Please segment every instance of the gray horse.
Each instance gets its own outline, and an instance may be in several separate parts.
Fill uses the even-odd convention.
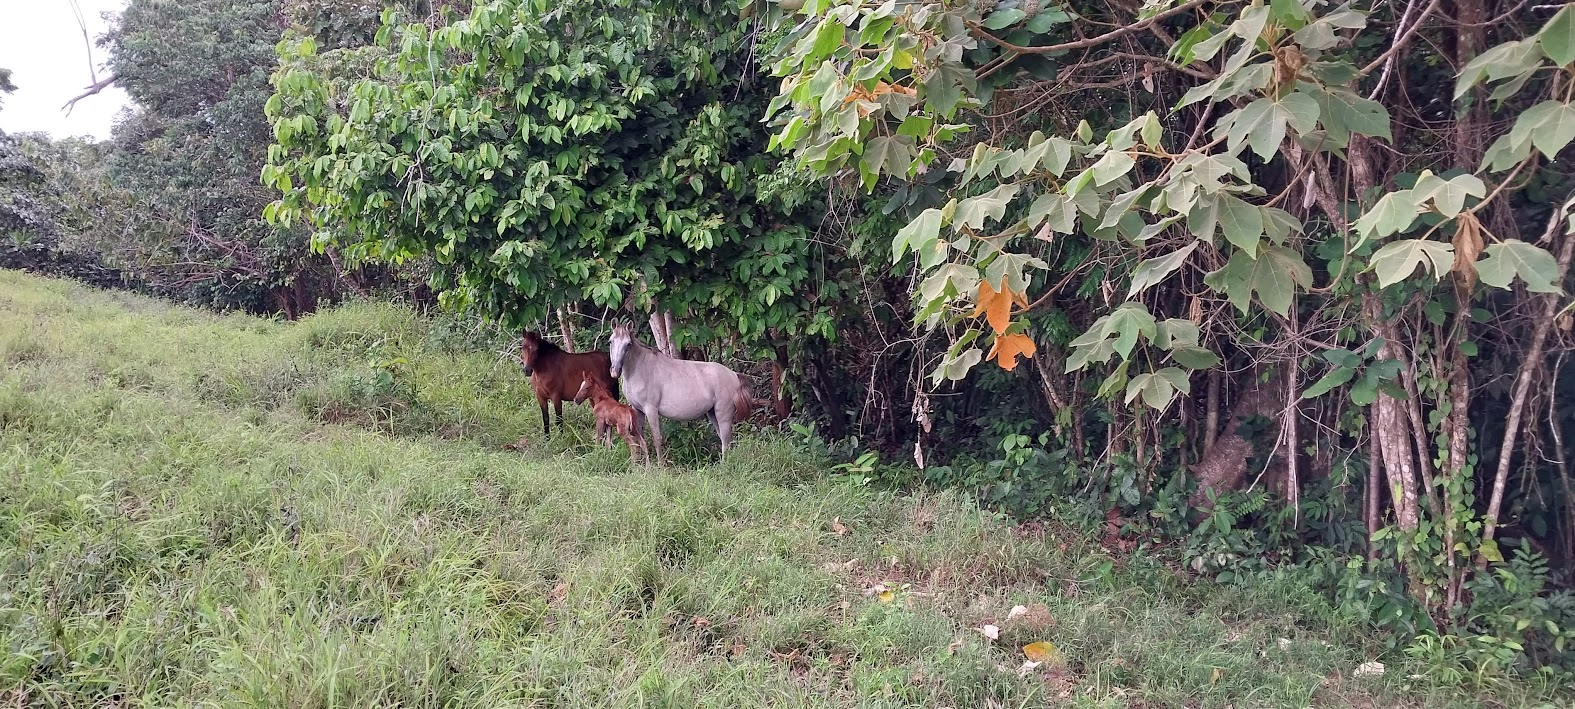
[[[741,376],[726,366],[713,362],[682,360],[665,355],[634,340],[629,322],[620,322],[614,326],[609,348],[611,375],[620,379],[624,397],[650,424],[656,457],[662,460],[663,442],[660,426],[660,417],[681,420],[694,420],[706,415],[719,436],[724,456],[731,445],[733,425],[750,417],[753,399]]]

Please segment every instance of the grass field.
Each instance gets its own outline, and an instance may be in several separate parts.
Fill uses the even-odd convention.
[[[1018,528],[950,495],[899,495],[842,483],[780,436],[747,433],[726,462],[714,462],[700,430],[678,438],[682,466],[631,470],[625,453],[592,447],[586,410],[572,406],[569,429],[543,440],[526,381],[512,359],[455,343],[477,340],[388,305],[352,305],[293,323],[207,313],[0,270],[0,706],[562,706],[566,707],[1537,706],[1553,689],[1518,681],[1466,688],[1429,685],[1392,656],[1382,678],[1354,678],[1353,668],[1377,657],[1378,640],[1299,585],[1222,588],[1142,556],[1110,557],[1087,538],[1051,524]],[[1022,645],[1043,641],[1056,648],[1038,667],[1025,668]]]

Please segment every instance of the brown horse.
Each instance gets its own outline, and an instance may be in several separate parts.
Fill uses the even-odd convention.
[[[650,460],[640,422],[640,414],[630,406],[618,402],[602,383],[587,377],[581,385],[574,399],[575,403],[582,403],[589,398],[595,415],[599,438],[604,431],[615,430],[625,441],[630,451],[631,463],[638,462],[643,458],[648,464]],[[610,441],[610,432],[606,435]]]
[[[562,401],[574,399],[583,381],[589,378],[605,386],[615,401],[619,395],[619,382],[610,375],[610,357],[604,352],[569,353],[541,337],[537,332],[525,331],[522,338],[520,357],[523,373],[530,378],[533,390],[541,411],[544,435],[550,435],[548,407],[550,401],[556,414],[559,426],[563,425]]]

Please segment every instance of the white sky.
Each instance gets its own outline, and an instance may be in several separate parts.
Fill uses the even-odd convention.
[[[113,86],[78,102],[68,117],[61,107],[91,84],[87,49],[72,4],[80,8],[92,41],[107,29],[102,12],[118,13],[124,6],[124,0],[47,0],[0,0],[0,66],[12,70],[12,81],[19,90],[0,99],[0,130],[10,133],[41,131],[58,138],[85,135],[107,140],[117,113],[130,102],[123,90]],[[107,59],[105,51],[95,46],[91,54],[100,80],[107,75],[101,64]]]

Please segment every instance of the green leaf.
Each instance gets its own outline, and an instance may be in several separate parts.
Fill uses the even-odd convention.
[[[1567,66],[1575,62],[1575,5],[1566,4],[1543,28],[1537,36],[1543,52],[1558,66]]]
[[[962,200],[958,203],[952,222],[953,227],[959,231],[965,226],[976,231],[982,228],[987,220],[999,220],[1004,214],[1007,206],[1019,190],[1019,185],[1012,183],[1000,185],[987,193]]]
[[[1318,91],[1313,94],[1320,106],[1322,122],[1331,139],[1340,144],[1346,143],[1352,133],[1392,141],[1391,121],[1388,111],[1381,103],[1364,98],[1347,89],[1335,87]]]
[[[1505,42],[1491,48],[1474,58],[1463,67],[1456,82],[1455,99],[1461,98],[1472,88],[1484,80],[1491,82],[1533,71],[1539,63],[1542,55],[1541,46],[1534,36],[1523,39]]]
[[[1140,395],[1145,404],[1157,410],[1161,410],[1171,402],[1178,390],[1184,393],[1190,393],[1190,383],[1187,373],[1174,367],[1167,367],[1157,372],[1141,374],[1131,379],[1127,385],[1125,402],[1130,404]]]
[[[1311,399],[1321,396],[1333,389],[1343,385],[1350,381],[1356,372],[1356,369],[1349,367],[1336,367],[1330,371],[1302,393],[1302,399]]]
[[[1356,221],[1355,226],[1360,238],[1352,247],[1353,251],[1369,239],[1380,238],[1409,230],[1416,218],[1422,211],[1411,190],[1399,190],[1385,195],[1367,212]]]
[[[938,238],[943,219],[941,210],[929,207],[916,218],[900,229],[893,241],[893,263],[898,263],[909,248],[919,250],[926,244]]]
[[[965,378],[971,369],[982,360],[983,352],[978,348],[970,348],[957,356],[949,359],[936,369],[932,376],[932,383],[939,384],[944,380],[959,381]]]
[[[1167,255],[1146,260],[1139,264],[1133,274],[1127,297],[1130,298],[1147,288],[1158,284],[1180,267],[1200,243],[1195,241]]]
[[[1483,558],[1490,562],[1499,563],[1503,562],[1504,558],[1495,540],[1491,539],[1482,539],[1479,550]]]
[[[876,174],[884,173],[900,179],[906,177],[913,160],[915,149],[910,138],[903,136],[879,136],[871,139],[865,148],[862,163],[869,172]]]
[[[1135,164],[1135,159],[1126,153],[1117,151],[1109,151],[1091,166],[1090,171],[1097,186],[1104,186],[1127,174]]]
[[[1198,346],[1202,332],[1197,325],[1188,320],[1177,318],[1171,318],[1158,323],[1156,334],[1155,344],[1161,348],[1168,350],[1178,346]]]
[[[1041,224],[1048,225],[1052,231],[1064,234],[1072,234],[1076,228],[1076,209],[1068,198],[1056,192],[1046,192],[1038,197],[1029,208],[1026,219],[1029,229],[1035,229]]]
[[[1227,240],[1244,251],[1250,256],[1256,258],[1260,238],[1264,233],[1263,215],[1260,208],[1227,193],[1222,193],[1218,202],[1219,223]]]
[[[1001,30],[1016,24],[1027,15],[1023,10],[1013,7],[1013,8],[995,10],[982,24],[989,30]]]
[[[1047,32],[1055,26],[1068,22],[1073,18],[1059,7],[1042,3],[1040,10],[1026,23],[1026,29],[1036,34],[1042,34]]]
[[[1476,264],[1479,279],[1485,284],[1499,289],[1508,289],[1516,276],[1525,281],[1528,291],[1544,293],[1562,293],[1558,283],[1558,268],[1556,260],[1549,252],[1535,245],[1514,239],[1508,239],[1500,243],[1491,244],[1484,249],[1484,258]]]
[[[1336,10],[1319,18],[1294,32],[1293,39],[1305,49],[1314,50],[1324,50],[1332,48],[1338,44],[1337,31],[1343,29],[1363,29],[1366,25],[1366,16],[1359,12],[1350,9],[1348,3]]]
[[[1172,359],[1183,366],[1193,369],[1203,370],[1218,366],[1222,360],[1213,352],[1200,346],[1182,345],[1171,348]]]
[[[1225,117],[1216,130],[1216,136],[1223,130],[1227,140],[1227,147],[1234,152],[1245,142],[1263,160],[1269,160],[1278,153],[1286,135],[1288,125],[1302,135],[1315,129],[1321,109],[1315,99],[1302,92],[1293,92],[1278,99],[1261,98]]]
[[[1510,141],[1520,145],[1528,140],[1550,160],[1575,138],[1575,105],[1549,100],[1540,103],[1527,110],[1518,117],[1509,134]]]
[[[1463,210],[1467,197],[1484,198],[1487,189],[1481,179],[1469,174],[1459,175],[1447,181],[1425,170],[1411,190],[1413,198],[1418,205],[1431,200],[1438,212],[1447,217],[1454,217]]]
[[[1420,239],[1405,239],[1386,244],[1371,257],[1371,268],[1376,274],[1379,287],[1386,288],[1411,276],[1419,265],[1427,265],[1436,278],[1441,278],[1451,270],[1454,262],[1454,250],[1451,244]]]
[[[1243,251],[1235,251],[1225,267],[1206,276],[1203,282],[1211,288],[1224,294],[1243,313],[1247,313],[1251,298],[1255,295],[1266,308],[1283,316],[1288,313],[1296,286],[1308,287],[1312,281],[1312,273],[1298,252],[1281,246],[1266,244],[1261,246],[1258,258],[1254,259]]]

